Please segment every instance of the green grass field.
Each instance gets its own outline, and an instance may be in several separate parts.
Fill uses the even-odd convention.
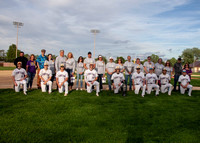
[[[16,68],[14,67],[0,67],[0,70],[14,70]]]
[[[117,142],[121,143],[125,142],[169,142],[192,143],[200,141],[200,91],[193,91],[192,97],[173,92],[171,97],[165,94],[160,94],[159,98],[152,95],[147,95],[143,98],[138,95],[134,95],[133,92],[128,92],[126,97],[122,97],[120,93],[116,95],[109,91],[105,91],[101,92],[99,97],[96,97],[94,92],[88,95],[85,91],[73,91],[66,97],[56,91],[51,94],[43,93],[39,90],[35,90],[29,91],[27,96],[23,95],[22,92],[16,93],[12,90],[8,89],[0,90],[0,142],[65,142],[87,142],[108,143]]]

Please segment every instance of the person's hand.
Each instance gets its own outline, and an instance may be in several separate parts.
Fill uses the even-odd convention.
[[[63,82],[59,85],[61,86],[65,83]]]
[[[113,88],[116,89],[116,87],[117,86],[113,85]]]
[[[72,74],[73,75],[74,75],[73,71]]]
[[[23,78],[19,80],[21,81],[25,80],[23,79]]]
[[[121,83],[120,83],[117,85],[121,86]]]
[[[84,73],[82,72],[78,73],[81,75]]]
[[[103,77],[105,77],[105,74],[103,74]]]
[[[131,72],[129,72],[129,75],[131,75]]]
[[[95,82],[93,81],[90,83],[93,84]]]
[[[58,84],[58,88],[61,88],[61,85]]]
[[[47,81],[43,82],[44,85],[48,84],[47,83]]]
[[[87,81],[87,86],[91,86],[90,85]]]
[[[135,90],[135,86],[133,86],[133,90]]]
[[[13,83],[15,84],[13,85],[18,86],[16,82]]]

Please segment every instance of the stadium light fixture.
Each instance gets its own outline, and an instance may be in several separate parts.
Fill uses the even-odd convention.
[[[94,56],[93,56],[95,60],[95,47],[96,34],[101,32],[99,31],[101,30],[94,29],[93,28],[90,32],[94,34],[94,49],[93,54]]]
[[[13,26],[14,24],[17,29],[17,35],[16,48],[16,57],[17,59],[17,55],[18,43],[18,29],[22,27],[24,24],[25,23],[13,21]]]

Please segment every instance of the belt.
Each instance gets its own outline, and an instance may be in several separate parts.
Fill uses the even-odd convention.
[[[134,84],[137,85],[141,85],[139,84]]]
[[[147,83],[150,84],[155,84],[153,83]]]
[[[165,84],[160,84],[163,85],[167,85]]]

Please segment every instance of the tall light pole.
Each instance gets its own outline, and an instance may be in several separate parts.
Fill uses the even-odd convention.
[[[24,23],[20,22],[13,21],[13,26],[14,24],[17,28],[17,35],[16,48],[16,57],[17,59],[17,55],[18,43],[18,29],[21,28],[22,25],[23,27]]]
[[[95,46],[96,34],[101,32],[99,31],[101,30],[93,29],[92,28],[91,33],[95,34],[94,35],[94,49],[93,54],[94,56],[93,57],[95,58]]]

